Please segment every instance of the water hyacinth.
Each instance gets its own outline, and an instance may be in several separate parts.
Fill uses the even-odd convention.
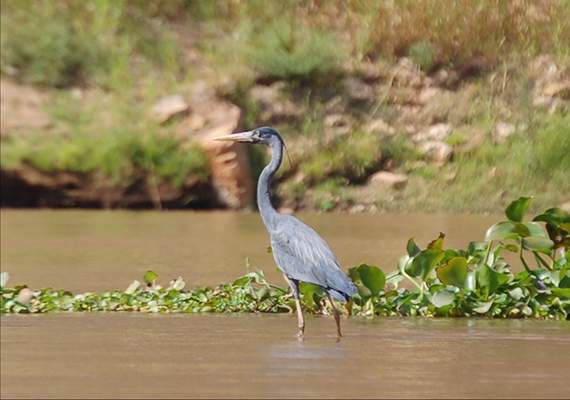
[[[510,204],[506,211],[507,220],[499,222],[488,228],[484,242],[471,242],[466,249],[445,249],[445,234],[440,235],[423,249],[412,238],[406,243],[407,254],[401,257],[396,270],[386,276],[380,267],[363,264],[349,269],[349,275],[358,288],[358,292],[346,309],[347,314],[372,318],[381,316],[473,317],[570,319],[570,214],[560,209],[552,208],[537,216],[530,222],[523,222],[524,216],[531,202],[531,198],[520,198]],[[24,286],[8,287],[8,275],[4,272],[0,278],[0,313],[82,312],[91,311],[121,311],[198,313],[202,312],[225,313],[244,312],[289,313],[295,310],[294,300],[288,289],[269,284],[262,271],[250,272],[231,283],[210,287],[189,288],[181,277],[171,281],[166,288],[158,284],[159,275],[149,270],[143,277],[144,284],[136,280],[123,291],[74,294],[67,291],[50,289],[32,290]],[[320,287],[302,283],[301,290],[305,311],[317,314],[330,314],[331,310]],[[503,257],[504,252],[517,253],[522,271],[513,274],[511,266]]]

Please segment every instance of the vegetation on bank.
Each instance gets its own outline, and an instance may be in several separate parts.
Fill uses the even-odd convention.
[[[196,144],[183,145],[181,141],[170,135],[161,135],[154,132],[118,131],[102,135],[76,134],[69,137],[62,135],[39,139],[20,138],[9,141],[2,148],[4,168],[16,168],[23,163],[45,172],[59,171],[82,174],[94,174],[103,182],[126,187],[139,177],[151,176],[161,182],[167,182],[177,187],[182,185],[187,177],[191,176],[206,182],[209,176],[208,162],[203,150]]]
[[[286,96],[304,111],[294,118],[276,123],[291,147],[295,170],[284,173],[278,193],[282,204],[296,208],[343,211],[363,202],[382,210],[409,210],[498,211],[505,199],[532,192],[537,207],[566,202],[570,184],[563,176],[568,164],[570,125],[568,109],[540,110],[532,107],[532,82],[525,68],[534,57],[547,53],[564,66],[570,58],[570,3],[565,0],[538,2],[527,0],[513,2],[476,0],[376,1],[213,1],[161,0],[152,2],[99,0],[73,1],[2,0],[0,69],[3,78],[33,85],[51,94],[47,109],[52,125],[20,136],[2,137],[1,168],[16,168],[24,163],[45,172],[87,172],[97,175],[104,184],[127,183],[139,175],[150,175],[178,186],[188,174],[206,178],[209,173],[203,152],[193,143],[190,129],[181,139],[174,123],[158,124],[149,117],[149,110],[161,97],[182,91],[195,82],[203,82],[240,106],[247,128],[264,124],[259,105],[248,95],[251,86],[279,81],[285,84]],[[388,69],[371,104],[355,104],[347,108],[354,120],[348,134],[328,141],[332,127],[326,125],[324,104],[335,94],[345,97],[341,83],[344,77],[359,77],[368,64],[393,66],[402,57],[407,57],[431,79],[442,70],[458,75],[450,90],[474,92],[462,105],[450,101],[447,107],[457,111],[433,115],[434,122],[451,121],[455,129],[446,142],[457,151],[451,161],[442,166],[420,154],[403,128],[397,127],[394,140],[363,129],[370,118],[381,117],[389,123],[402,111],[400,105],[391,103],[389,91],[404,91],[404,87],[392,87],[393,77]],[[371,197],[362,195],[362,187],[371,174],[384,168],[408,175],[409,182],[403,191],[379,190]],[[516,133],[503,143],[496,144],[491,134],[495,122],[506,118],[516,125]],[[468,153],[458,150],[472,138],[463,125],[481,128],[486,133],[481,145]],[[262,159],[258,151],[251,156],[252,170],[257,171]]]
[[[444,246],[445,234],[441,234],[423,249],[410,238],[406,247],[407,254],[400,258],[396,271],[386,275],[379,267],[363,264],[349,269],[349,275],[359,289],[347,311],[352,315],[368,317],[388,316],[470,317],[570,319],[570,214],[554,207],[534,217],[532,221],[523,221],[532,199],[523,196],[509,205],[506,212],[507,220],[496,223],[487,230],[484,242],[471,242],[466,249],[449,249]],[[50,289],[30,290],[26,286],[6,287],[6,272],[0,286],[0,313],[39,313],[63,311],[89,312],[99,311],[184,312],[190,313],[209,312],[221,313],[242,312],[261,312],[274,313],[295,311],[294,301],[288,290],[268,283],[261,271],[248,273],[229,284],[188,289],[181,277],[173,281],[165,288],[157,283],[158,276],[149,270],[144,276],[144,285],[135,280],[125,291],[73,294],[67,291]],[[330,314],[330,306],[325,304],[325,295],[318,286],[303,283],[301,287],[303,308],[308,312]],[[504,257],[505,253],[517,254],[521,271],[516,273]]]

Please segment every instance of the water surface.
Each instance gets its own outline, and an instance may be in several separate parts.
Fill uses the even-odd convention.
[[[11,283],[25,283],[32,287],[46,287],[63,288],[74,291],[125,289],[133,279],[139,279],[148,268],[156,271],[165,281],[182,275],[190,285],[212,285],[232,280],[246,272],[246,257],[252,268],[262,268],[273,282],[285,284],[267,250],[269,239],[257,213],[212,212],[208,213],[184,212],[74,211],[38,211],[6,210],[1,212],[1,270],[10,271]],[[472,240],[481,240],[487,227],[497,221],[497,217],[461,215],[392,215],[303,214],[299,217],[312,226],[326,239],[345,268],[364,262],[381,266],[387,272],[395,269],[396,261],[405,251],[406,241],[412,236],[424,246],[442,231],[448,233],[448,246],[465,246]]]
[[[171,397],[258,398],[309,397],[346,398],[410,397],[435,398],[477,397],[570,398],[570,326],[569,322],[467,319],[352,319],[344,321],[345,339],[336,342],[333,319],[328,317],[308,317],[306,341],[300,343],[295,337],[295,315],[158,315],[135,313],[9,315],[1,317],[1,398],[136,398]],[[252,268],[262,267],[273,282],[284,284],[266,250],[269,241],[257,214],[170,212],[39,211],[10,210],[1,212],[1,268],[11,273],[11,284],[26,283],[33,288],[50,286],[78,291],[120,289],[152,268],[166,281],[180,275],[191,285],[215,284],[231,280],[245,272],[245,257],[249,257]],[[405,241],[412,235],[423,246],[441,231],[448,233],[448,246],[465,246],[470,240],[479,240],[496,217],[449,215],[330,215],[309,214],[300,216],[326,238],[345,268],[364,261],[392,270],[398,257],[405,252]]]
[[[293,335],[296,320],[293,315],[241,315],[237,316],[195,315],[101,314],[2,316],[2,397],[55,398],[175,398],[179,397],[258,398],[324,397],[329,398],[455,398],[459,397],[526,398],[570,397],[570,326],[567,322],[529,321],[390,319],[368,321],[355,318],[345,322],[345,337],[338,343],[335,338],[333,318],[318,317],[308,318],[306,340],[300,344]]]

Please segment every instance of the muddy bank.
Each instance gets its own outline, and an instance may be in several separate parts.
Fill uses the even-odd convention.
[[[23,166],[19,169],[5,170],[0,170],[1,188],[0,207],[43,207],[60,208],[65,207],[98,208],[168,209],[189,208],[199,209],[221,207],[223,206],[217,195],[214,187],[211,182],[203,182],[195,177],[191,176],[187,178],[182,186],[176,187],[168,183],[158,183],[152,177],[143,176],[126,186],[121,186],[107,182],[101,182],[92,174],[83,174],[67,172],[43,172],[29,166]]]

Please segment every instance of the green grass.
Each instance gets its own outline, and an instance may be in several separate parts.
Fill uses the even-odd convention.
[[[382,149],[381,138],[376,135],[372,135],[360,132],[356,132],[337,144],[321,150],[316,153],[308,160],[302,163],[299,168],[306,178],[308,182],[320,182],[331,176],[344,176],[350,181],[359,181],[365,178],[370,170],[375,168],[381,160],[382,154]]]
[[[171,34],[152,20],[141,2],[102,0],[75,1],[71,0],[55,1],[9,0],[2,2],[1,69],[3,73],[34,84],[59,87],[91,83],[114,88],[122,87],[131,75],[133,66],[146,63],[161,67],[176,67],[179,54],[178,45]]]
[[[248,34],[250,47],[245,50],[245,58],[247,63],[262,76],[292,80],[315,81],[324,77],[330,78],[339,72],[341,66],[347,55],[338,44],[338,38],[332,34],[324,31],[299,26],[295,20],[289,21],[278,21],[274,24],[263,25],[259,32],[254,31]]]
[[[340,206],[346,206],[352,204],[352,198],[349,191],[347,188],[348,182],[346,178],[340,177],[333,177],[315,186],[313,194],[313,198],[314,208],[324,212],[333,210]]]
[[[97,136],[78,133],[72,136],[58,135],[43,139],[35,138],[31,140],[26,138],[7,140],[2,144],[2,168],[14,168],[24,162],[44,172],[53,172],[94,173],[99,177],[116,185],[127,186],[135,179],[149,174],[176,186],[181,186],[187,176],[194,174],[202,180],[206,180],[210,176],[206,157],[202,150],[196,145],[183,146],[180,141],[171,136],[150,131],[144,132],[123,130],[110,132]]]
[[[525,195],[533,195],[535,207],[541,208],[551,204],[557,205],[569,201],[570,185],[568,174],[570,167],[570,116],[561,114],[539,117],[527,132],[518,132],[508,143],[500,145],[495,144],[489,139],[476,151],[465,154],[458,153],[452,162],[442,167],[438,167],[428,164],[418,167],[409,167],[410,181],[407,187],[399,194],[398,201],[393,201],[389,193],[379,193],[378,206],[383,209],[393,210],[456,211],[496,211],[507,198]]]

